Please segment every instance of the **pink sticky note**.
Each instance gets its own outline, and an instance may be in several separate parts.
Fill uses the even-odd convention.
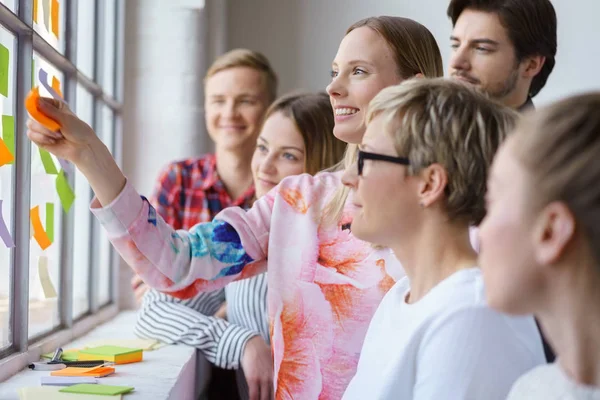
[[[11,248],[15,247],[14,241],[13,240],[3,218],[2,208],[3,202],[3,200],[0,200],[0,236],[2,239],[4,243],[7,248]]]

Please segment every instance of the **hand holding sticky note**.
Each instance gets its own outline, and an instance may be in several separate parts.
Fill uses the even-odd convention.
[[[30,115],[36,120],[43,125],[52,131],[57,131],[60,129],[60,125],[58,121],[56,121],[45,114],[39,109],[38,104],[39,98],[40,100],[39,88],[35,86],[30,92],[27,97],[25,101],[25,106]]]

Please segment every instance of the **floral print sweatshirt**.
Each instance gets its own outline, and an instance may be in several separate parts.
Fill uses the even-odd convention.
[[[248,212],[236,207],[225,209],[212,222],[199,224],[188,231],[176,231],[166,224],[147,201],[128,183],[116,199],[103,209],[95,198],[90,208],[106,230],[111,241],[123,258],[146,283],[158,290],[180,298],[190,298],[201,292],[223,287],[229,282],[250,277],[268,270],[268,313],[274,364],[274,391],[277,399],[339,399],[354,375],[365,335],[372,316],[386,293],[403,274],[399,264],[389,249],[379,249],[354,237],[350,230],[351,199],[347,201],[342,219],[337,226],[322,222],[324,211],[341,184],[339,172],[295,176],[284,179],[277,187],[257,201]]]

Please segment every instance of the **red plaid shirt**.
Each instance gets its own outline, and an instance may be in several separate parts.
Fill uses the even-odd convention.
[[[255,193],[253,185],[239,198],[233,201],[227,192],[223,183],[219,178],[216,169],[216,158],[214,154],[208,154],[200,158],[187,159],[169,164],[160,174],[155,192],[151,200],[157,211],[169,225],[176,229],[183,229],[188,230],[198,223],[211,221],[222,209],[232,206],[250,207],[254,198]]]

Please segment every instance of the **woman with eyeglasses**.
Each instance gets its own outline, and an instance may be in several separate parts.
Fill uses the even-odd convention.
[[[387,293],[371,321],[362,350],[356,374],[345,392],[344,399],[504,399],[519,375],[545,362],[542,342],[533,317],[511,317],[492,310],[486,305],[482,275],[469,236],[469,227],[478,224],[485,214],[484,198],[487,172],[497,149],[516,119],[515,112],[491,102],[466,85],[448,80],[410,80],[380,92],[370,104],[367,116],[367,129],[358,154],[358,168],[349,168],[342,181],[351,188],[355,208],[351,230],[358,238],[391,248],[403,266],[407,275]]]
[[[61,124],[60,132],[53,132],[32,119],[28,123],[28,137],[43,148],[74,163],[88,179],[97,197],[92,206],[92,210],[107,232],[112,243],[124,259],[148,285],[176,297],[189,298],[202,291],[215,290],[233,281],[248,278],[268,270],[268,306],[271,342],[273,352],[275,397],[279,399],[339,399],[355,372],[359,354],[369,322],[383,297],[395,282],[393,276],[403,277],[403,271],[389,250],[376,247],[354,237],[350,230],[352,201],[341,182],[341,171],[321,173],[313,177],[307,174],[287,178],[246,211],[236,207],[225,209],[212,222],[199,224],[187,231],[173,231],[127,181],[110,154],[88,126],[71,114],[65,104],[41,100],[39,108]],[[360,20],[347,30],[332,64],[331,81],[327,89],[335,116],[334,136],[349,144],[345,164],[356,164],[356,147],[365,132],[364,119],[369,101],[382,89],[416,76],[433,77],[443,76],[442,60],[435,38],[426,27],[410,19],[384,16]],[[255,399],[268,399],[270,392],[262,391]]]

